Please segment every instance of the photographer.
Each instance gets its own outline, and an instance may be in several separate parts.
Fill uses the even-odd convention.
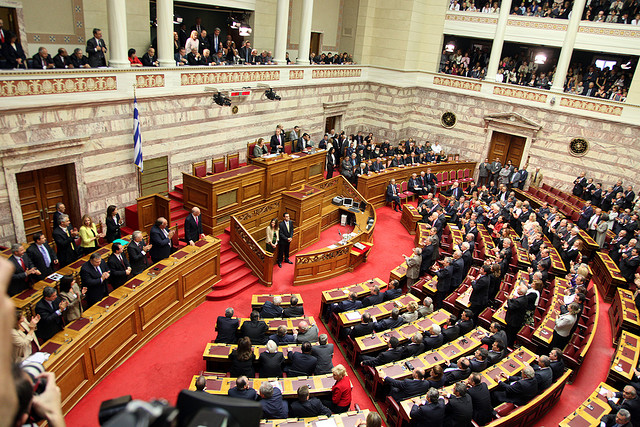
[[[44,372],[44,368],[40,363],[27,362],[21,367],[18,365],[13,365],[12,370],[12,375],[15,382],[15,388],[18,399],[18,411],[14,419],[13,426],[33,425],[42,420],[46,420],[51,427],[65,427],[65,421],[62,413],[60,388],[56,385],[55,374],[48,372]]]

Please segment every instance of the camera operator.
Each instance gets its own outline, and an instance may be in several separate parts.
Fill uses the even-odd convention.
[[[13,365],[12,372],[19,404],[18,411],[14,419],[13,426],[17,427],[25,425],[36,425],[35,423],[45,419],[51,427],[65,427],[65,421],[62,413],[60,388],[56,385],[55,374],[44,371],[44,367],[38,363],[26,361],[22,366],[17,365]]]

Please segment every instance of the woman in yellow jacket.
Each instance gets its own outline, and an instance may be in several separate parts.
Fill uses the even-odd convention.
[[[98,233],[96,225],[93,223],[92,218],[88,215],[84,215],[82,218],[82,225],[78,230],[81,241],[81,245],[82,250],[85,255],[90,253],[94,251],[98,248],[98,239],[105,236],[105,233]]]

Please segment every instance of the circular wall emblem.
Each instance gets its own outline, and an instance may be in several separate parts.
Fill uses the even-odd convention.
[[[237,105],[234,105],[232,108],[232,114],[237,114],[239,110]]]
[[[451,128],[456,125],[457,119],[455,113],[449,111],[442,113],[441,119],[441,123],[443,127],[447,128]]]
[[[583,138],[575,138],[570,141],[569,148],[570,154],[574,156],[584,156],[588,152],[589,148],[589,143]]]

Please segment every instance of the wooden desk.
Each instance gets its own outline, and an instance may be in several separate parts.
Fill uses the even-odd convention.
[[[499,376],[501,372],[506,375],[513,376],[518,374],[533,361],[538,357],[524,346],[508,355],[498,363],[481,372],[481,381],[487,385],[490,390],[497,386],[497,382],[495,382],[494,377]],[[400,413],[403,419],[410,423],[410,412],[413,405],[413,400],[415,397],[398,402],[400,406]],[[444,388],[445,393],[453,394],[453,385]],[[416,397],[424,402],[426,399],[426,395]]]
[[[520,269],[517,274],[516,279],[511,287],[511,289],[507,298],[497,310],[493,313],[492,319],[500,323],[503,327],[506,326],[506,318],[505,320],[507,305],[507,301],[511,298],[517,297],[517,285],[521,280],[525,280],[528,284],[528,274]]]
[[[282,208],[283,212],[288,212],[296,228],[290,246],[290,254],[295,253],[304,246],[311,245],[319,240],[321,228],[323,190],[306,184],[297,189],[292,191],[284,191],[282,194]]]
[[[230,363],[229,356],[233,350],[237,348],[237,345],[214,343],[207,343],[203,353],[203,359],[206,363],[206,371],[216,371],[221,364],[225,369],[220,371],[228,371],[228,366]],[[301,345],[289,344],[290,345],[278,346],[278,351],[282,352],[286,359],[291,352],[301,352]],[[266,345],[253,345],[252,349],[257,360],[261,354],[267,350]],[[310,343],[313,345],[319,345],[316,343]]]
[[[560,277],[556,277],[552,300],[542,321],[533,334],[533,340],[537,341],[545,348],[550,345],[553,337],[553,331],[555,327],[555,323],[557,318],[557,312],[564,303],[564,293],[566,289],[570,287],[569,281]]]
[[[393,269],[390,273],[389,282],[396,280],[400,283],[400,287],[404,287],[404,285],[406,277],[407,265],[405,261],[398,266]]]
[[[290,333],[294,330],[298,328],[298,324],[302,321],[307,321],[311,325],[317,324],[312,316],[305,316],[307,317],[287,318],[272,318],[262,319],[267,325],[270,333],[276,333],[278,327],[283,325],[287,327],[287,332]],[[241,328],[243,323],[251,320],[248,318],[239,318]]]
[[[252,296],[251,303],[252,309],[257,309],[261,308],[266,301],[273,301],[273,297],[280,296],[282,300],[281,307],[289,307],[291,304],[291,298],[295,296],[298,298],[298,306],[303,306],[303,300],[300,294],[254,294]]]
[[[613,385],[621,387],[628,384],[633,379],[635,369],[637,369],[640,352],[640,336],[632,334],[624,330],[621,334],[615,353],[613,355],[610,369],[606,382]]]
[[[416,247],[422,247],[426,246],[430,243],[429,240],[429,232],[430,226],[425,223],[417,223],[415,228],[416,233],[414,241]]]
[[[402,208],[402,214],[400,222],[403,225],[410,235],[416,235],[416,224],[422,219],[422,215],[418,212],[417,208],[412,205],[405,203]]]
[[[320,421],[328,419],[325,415],[313,418],[293,418],[277,420],[261,420],[260,427],[306,427],[304,426],[316,427]],[[360,421],[366,421],[369,411],[368,409],[360,411],[351,411],[340,414],[334,414],[330,417],[337,427],[357,427]]]
[[[606,383],[602,382],[590,396],[572,413],[559,423],[559,427],[596,426],[600,424],[600,419],[611,411],[611,407],[603,393],[607,391],[614,393],[618,391]]]
[[[447,162],[436,164],[437,163],[421,164],[413,166],[388,168],[383,172],[370,175],[364,175],[359,177],[358,182],[358,191],[371,203],[376,207],[382,207],[385,203],[385,195],[387,186],[393,177],[397,183],[408,180],[415,171],[419,176],[421,171],[426,171],[429,167],[435,175],[440,172],[458,171],[458,170],[470,169],[470,177],[477,166],[475,162]],[[441,192],[447,188],[440,188]]]
[[[411,376],[412,372],[408,370],[405,364],[408,361],[413,367],[428,370],[434,366],[444,364],[446,360],[452,360],[472,354],[481,346],[481,339],[483,335],[478,334],[478,330],[486,334],[488,333],[482,328],[478,328],[471,331],[463,336],[436,349],[419,355],[415,357],[405,359],[376,367],[376,378],[379,383],[383,382],[385,377],[390,377],[398,380],[407,378]]]
[[[393,309],[398,308],[402,312],[406,311],[406,307],[410,302],[414,301],[418,303],[421,301],[418,298],[411,294],[405,294],[397,298],[379,304],[350,311],[338,313],[338,327],[348,327],[353,326],[361,322],[362,315],[367,312],[378,320],[390,317]]]
[[[602,294],[603,297],[606,302],[611,302],[615,296],[616,290],[619,286],[626,287],[626,280],[622,277],[619,269],[607,253],[601,252],[596,252],[592,265],[593,271],[593,279]]]
[[[612,340],[614,345],[617,344],[619,338],[623,330],[640,335],[640,316],[633,297],[633,293],[626,289],[618,288],[613,302],[608,310],[612,333]]]
[[[323,375],[280,378],[248,378],[248,386],[258,391],[262,382],[277,382],[282,392],[284,398],[290,398],[297,397],[297,389],[301,386],[308,385],[311,398],[330,393],[335,381],[332,374]],[[235,387],[236,378],[213,376],[206,376],[206,385],[205,392],[217,395],[227,395],[229,389]],[[196,390],[195,383],[199,375],[194,375],[189,386],[188,390]]]
[[[579,229],[579,234],[580,238],[584,243],[582,251],[584,255],[585,255],[589,258],[591,258],[592,253],[598,251],[600,248],[593,238],[583,229]]]
[[[62,408],[66,413],[96,384],[156,335],[202,302],[212,286],[220,280],[220,240],[207,235],[201,246],[188,246],[179,251],[187,254],[177,259],[172,257],[156,263],[157,271],[148,270],[131,279],[108,296],[84,312],[82,318],[71,323],[43,346],[43,351],[49,351],[52,355],[45,364],[46,371],[54,372],[63,397]]]
[[[365,297],[371,294],[373,287],[377,285],[381,292],[386,288],[387,284],[377,277],[368,281],[344,287],[322,291],[321,308],[320,315],[324,314],[327,306],[347,299],[349,294],[353,292],[355,293],[358,299]]]
[[[295,188],[305,183],[311,184],[320,181],[324,178],[326,150],[318,150],[314,153],[308,152],[298,152],[291,154],[280,154],[274,157],[262,158],[252,158],[252,164],[259,167],[264,170],[265,176],[265,195],[267,199],[276,195],[285,190]]]

